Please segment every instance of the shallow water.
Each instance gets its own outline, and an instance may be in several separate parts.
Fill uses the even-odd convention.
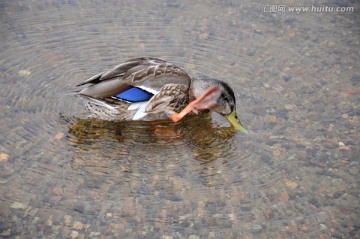
[[[313,4],[343,7],[352,6],[356,10],[347,13],[325,12],[267,12],[268,5],[235,1],[215,1],[195,4],[190,1],[110,1],[102,2],[71,1],[8,1],[0,4],[1,32],[0,97],[3,103],[0,107],[0,236],[14,238],[266,238],[359,238],[359,154],[359,16],[360,5],[352,1],[331,1]],[[224,119],[216,114],[190,118],[178,124],[165,122],[143,123],[114,123],[89,119],[81,100],[67,93],[78,83],[99,72],[111,68],[130,57],[151,56],[165,59],[182,67],[193,75],[205,74],[225,81],[232,85],[236,95],[238,112],[243,123],[251,132],[247,135],[233,132]],[[297,6],[312,5],[307,2],[296,1]]]

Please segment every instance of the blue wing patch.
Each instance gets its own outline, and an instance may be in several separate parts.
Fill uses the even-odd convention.
[[[154,95],[142,89],[136,87],[132,87],[116,95],[115,97],[119,99],[131,102],[136,102],[147,101]]]

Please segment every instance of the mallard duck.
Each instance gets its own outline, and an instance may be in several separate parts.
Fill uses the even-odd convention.
[[[226,118],[234,128],[242,132],[246,132],[239,119],[236,112],[236,102],[234,92],[228,84],[219,80],[208,78],[199,78],[191,77],[182,69],[166,61],[155,58],[135,58],[125,62],[108,71],[100,73],[79,84],[76,91],[85,101],[85,105],[92,115],[97,118],[114,121],[141,120],[148,121],[166,119],[170,119],[174,122],[178,122],[188,114],[196,114],[203,111],[210,110],[218,113]]]

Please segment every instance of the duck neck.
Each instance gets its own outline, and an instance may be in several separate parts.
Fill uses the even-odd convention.
[[[189,90],[189,100],[192,101],[199,97],[202,93],[204,93],[212,84],[210,83],[212,83],[211,79],[202,79],[194,77],[192,77]]]

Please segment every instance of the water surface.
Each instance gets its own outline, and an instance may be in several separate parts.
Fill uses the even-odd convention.
[[[359,237],[359,107],[359,5],[351,1],[322,1],[313,4],[355,8],[353,12],[267,12],[264,3],[229,1],[213,1],[206,3],[194,3],[190,1],[117,1],[95,2],[71,1],[8,1],[0,4],[1,57],[0,76],[0,124],[0,236],[7,238],[272,238],[355,238]],[[227,81],[236,93],[238,113],[243,123],[251,132],[247,135],[233,132],[226,121],[216,114],[190,118],[178,124],[166,122],[142,123],[114,123],[88,118],[81,100],[67,93],[77,84],[96,73],[109,69],[127,59],[141,56],[150,56],[165,59],[182,67],[192,75],[206,75]],[[312,5],[307,2],[297,1],[297,6]]]

